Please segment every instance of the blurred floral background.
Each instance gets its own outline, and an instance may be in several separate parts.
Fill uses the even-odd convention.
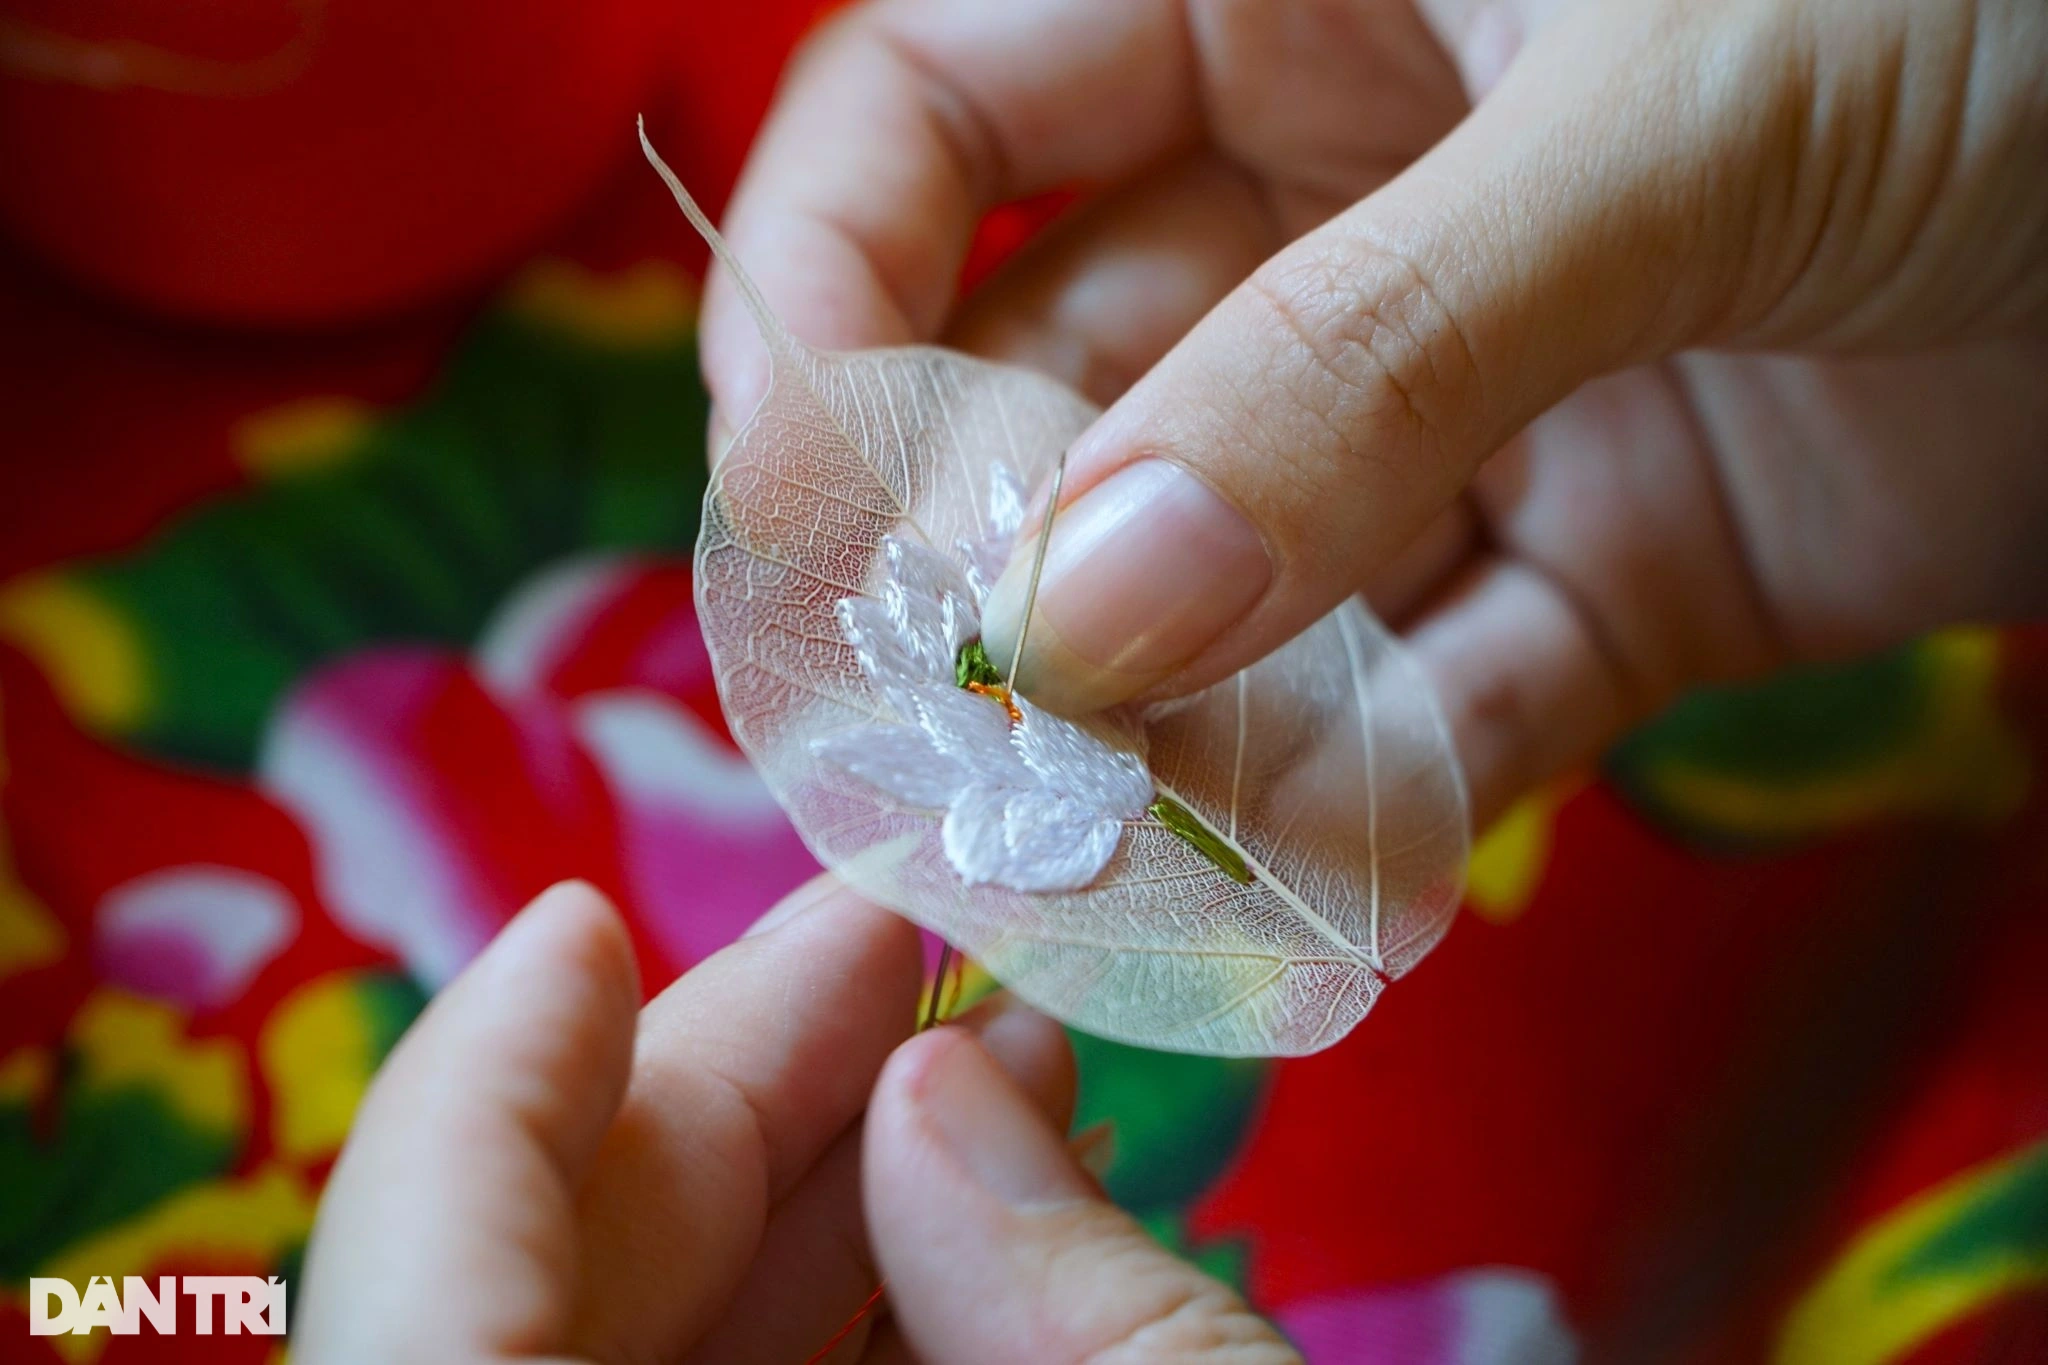
[[[635,112],[715,210],[815,0],[725,6],[684,1],[0,0],[0,1169],[0,1361],[275,1361],[267,1338],[28,1338],[29,1276],[295,1272],[321,1185],[368,1079],[420,1007],[530,895],[563,876],[591,879],[627,908],[650,993],[727,940],[813,865],[725,734],[691,608],[688,560],[704,473],[705,402],[692,350],[701,251],[634,150]],[[1786,1364],[2048,1360],[2048,629],[1953,631],[1859,664],[1687,700],[1578,779],[1528,799],[1480,841],[1463,922],[1347,1041],[1321,1056],[1276,1065],[1156,1055],[1080,1037],[1083,1123],[1115,1123],[1110,1189],[1171,1245],[1242,1288],[1317,1361],[1769,1360]],[[993,213],[969,269],[970,283],[1059,208],[1045,201]]]

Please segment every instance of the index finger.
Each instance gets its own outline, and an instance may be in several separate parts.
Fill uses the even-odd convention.
[[[823,876],[785,900],[775,920],[691,970],[647,1007],[641,1018],[630,1086],[579,1200],[585,1294],[574,1338],[596,1359],[671,1359],[716,1320],[754,1257],[771,1209],[861,1112],[873,1080],[891,1049],[911,1032],[922,969],[917,934],[907,923]]]
[[[828,26],[799,54],[743,175],[725,220],[725,237],[792,334],[814,348],[845,349],[928,340],[939,334],[980,215],[993,205],[1071,181],[1120,181],[1195,133],[1200,121],[1192,49],[1182,5],[1172,0],[871,0]],[[704,374],[716,405],[737,418],[752,411],[766,385],[766,358],[735,289],[716,271],[706,287],[700,330]]]

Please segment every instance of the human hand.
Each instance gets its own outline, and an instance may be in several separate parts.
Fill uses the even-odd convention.
[[[822,877],[787,900],[740,941],[692,970],[642,1010],[630,945],[617,916],[590,887],[566,883],[541,896],[431,1005],[381,1069],[328,1186],[311,1246],[291,1344],[297,1365],[466,1361],[739,1361],[795,1365],[825,1345],[887,1275],[889,1312],[865,1319],[831,1360],[967,1362],[1184,1359],[1199,1345],[1238,1347],[1245,1362],[1294,1359],[1277,1335],[1223,1288],[1159,1248],[1076,1168],[1061,1138],[1073,1105],[1072,1057],[1057,1025],[1001,998],[908,1042],[921,972],[917,936],[905,923]]]
[[[1411,642],[1442,694],[1481,821],[1522,790],[1589,757],[1685,687],[1869,649],[1941,623],[2048,609],[2048,96],[2048,12],[2032,0],[1651,0],[1012,0],[869,0],[821,32],[794,66],[727,216],[728,240],[796,335],[825,348],[936,339],[1050,371],[1114,406],[1073,448],[1018,685],[1048,705],[1073,711],[1201,687],[1257,659],[1360,588]],[[994,203],[1077,181],[1100,192],[964,304],[953,286],[979,213]],[[727,281],[715,279],[703,309],[704,371],[722,413],[748,413],[763,384],[759,350]],[[1020,623],[1024,577],[1013,562],[984,619],[993,657],[1006,657]]]

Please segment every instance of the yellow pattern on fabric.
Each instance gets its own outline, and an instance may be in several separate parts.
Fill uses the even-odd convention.
[[[55,1061],[48,1049],[26,1046],[15,1049],[0,1060],[0,1105],[34,1106],[47,1092],[55,1078]]]
[[[510,284],[505,306],[515,316],[590,344],[615,349],[638,349],[673,344],[693,335],[697,313],[697,284],[677,266],[663,261],[645,261],[625,270],[603,274],[571,261],[545,258],[531,264]]]
[[[36,1275],[68,1279],[81,1288],[94,1276],[150,1275],[178,1260],[222,1268],[222,1272],[271,1273],[286,1254],[303,1244],[311,1229],[318,1193],[300,1174],[270,1165],[245,1178],[193,1185],[154,1205],[132,1219],[75,1244],[36,1270]],[[97,1357],[111,1334],[97,1332],[81,1337],[63,1336],[50,1339],[67,1358],[80,1363]]]
[[[265,1024],[259,1047],[262,1067],[273,1097],[273,1133],[279,1154],[299,1162],[315,1161],[338,1151],[381,1057],[372,1023],[366,1016],[357,987],[359,972],[341,972],[310,982],[283,1000]]]
[[[1998,708],[1997,688],[2002,653],[1997,631],[1971,628],[1942,632],[1919,643],[1916,664],[1925,672],[1929,693],[1924,722],[1909,740],[1882,758],[1857,769],[1790,782],[1763,782],[1674,762],[1658,763],[1650,777],[1659,796],[1694,819],[1746,834],[1773,838],[1796,837],[1900,815],[1944,816],[1990,826],[2006,819],[2023,803],[2031,781],[2025,745]]]
[[[269,478],[307,473],[344,463],[365,448],[365,438],[375,423],[377,410],[359,400],[342,397],[314,397],[286,403],[252,414],[236,424],[231,440],[239,463],[254,476]]]
[[[2048,1285],[2048,1253],[1988,1253],[1966,1271],[1901,1273],[1901,1267],[1928,1239],[1951,1228],[1973,1204],[1991,1196],[2025,1164],[2042,1160],[2045,1144],[1965,1170],[1862,1228],[1847,1248],[1789,1313],[1774,1354],[1775,1365],[1887,1365],[1904,1357],[1936,1333],[2008,1293]]]
[[[208,1132],[237,1134],[248,1125],[249,1097],[242,1059],[235,1043],[227,1039],[196,1040],[182,1033],[182,1018],[174,1009],[104,987],[86,1002],[72,1022],[67,1040],[79,1055],[79,1085],[89,1092],[142,1087],[159,1096],[186,1120]]]
[[[1466,903],[1479,917],[1493,923],[1508,923],[1519,917],[1535,897],[1549,859],[1555,815],[1568,792],[1563,787],[1553,787],[1525,797],[1494,822],[1475,843],[1468,861]]]
[[[0,638],[19,647],[36,662],[72,715],[93,728],[121,733],[135,728],[145,721],[151,700],[143,648],[132,624],[116,607],[88,589],[57,574],[38,574],[14,580],[0,590]]]
[[[4,826],[0,826],[0,978],[55,962],[61,958],[65,949],[66,937],[60,925],[41,903],[14,875],[8,837]]]

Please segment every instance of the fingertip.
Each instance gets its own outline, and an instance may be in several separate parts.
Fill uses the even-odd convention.
[[[461,1163],[454,1143],[465,1125],[495,1141],[534,1144],[553,1153],[564,1171],[581,1171],[624,1091],[640,997],[631,939],[611,902],[590,883],[569,880],[546,889],[515,916],[466,970],[437,994],[377,1074],[350,1140],[349,1149],[399,1183],[445,1178],[447,1167]]]
[[[577,1034],[581,1053],[606,1073],[617,1072],[622,1083],[642,994],[636,954],[625,921],[611,898],[591,882],[571,878],[548,887],[514,918],[488,952],[502,952],[509,965],[492,990],[498,1009],[509,1008],[522,1019],[554,1014],[564,1035]]]
[[[722,426],[728,438],[752,416],[768,387],[770,363],[767,351],[735,288],[713,266],[703,289],[698,326],[699,371],[711,401],[714,433]],[[709,453],[717,455],[723,446],[713,445]]]
[[[412,1094],[423,1084],[436,1091],[459,1087],[500,1097],[551,1085],[559,1091],[563,1108],[587,1110],[608,1117],[625,1089],[641,998],[638,968],[629,933],[611,899],[589,882],[570,879],[547,888],[516,915],[461,976],[435,998],[401,1050],[406,1054],[390,1082]],[[580,1154],[590,1147],[603,1122],[567,1124],[580,1136],[569,1145]]]
[[[891,1052],[875,1079],[866,1110],[863,1164],[871,1220],[886,1209],[892,1217],[899,1211],[895,1190],[924,1186],[928,1177],[922,1172],[932,1155],[925,1114],[934,1068],[955,1048],[975,1045],[969,1032],[951,1024],[914,1033]]]
[[[522,912],[522,916],[538,920],[568,920],[581,917],[601,916],[615,918],[617,912],[610,899],[590,881],[571,877],[550,885],[533,898]]]
[[[755,322],[749,314],[737,289],[715,267],[703,290],[699,324],[699,367],[715,405],[735,413],[740,420],[751,414],[767,384],[769,359]]]
[[[1073,1049],[1062,1026],[1022,1002],[1007,991],[998,992],[952,1022],[976,1036],[983,1047],[1057,1128],[1064,1129],[1071,1120],[1078,1088],[1078,1074]]]
[[[892,1116],[914,1105],[913,1098],[924,1075],[938,1056],[958,1043],[962,1035],[955,1027],[950,1026],[922,1031],[909,1038],[892,1051],[877,1076],[870,1106],[870,1118],[878,1113]]]
[[[528,906],[529,913],[569,914],[594,912],[615,918],[616,909],[609,897],[591,882],[580,878],[569,878],[554,883],[535,896]]]
[[[865,1135],[863,1187],[871,1236],[901,1331],[927,1359],[1092,1360],[1144,1333],[1162,1360],[1226,1353],[1249,1360],[1281,1360],[1279,1340],[1222,1287],[1159,1247],[1137,1223],[1105,1200],[1097,1183],[985,1047],[965,1029],[950,1027],[921,1034],[896,1051],[874,1091]]]
[[[1026,1209],[1094,1198],[1100,1194],[1067,1152],[1062,1134],[990,1047],[968,1029],[950,1026],[920,1035],[897,1052],[884,1076],[906,1144],[933,1181],[962,1184],[1013,1208]]]
[[[548,887],[522,911],[499,937],[511,949],[524,949],[557,965],[566,962],[579,969],[578,976],[614,996],[628,1000],[637,1008],[640,988],[636,953],[622,916],[611,899],[591,882],[571,878]]]

